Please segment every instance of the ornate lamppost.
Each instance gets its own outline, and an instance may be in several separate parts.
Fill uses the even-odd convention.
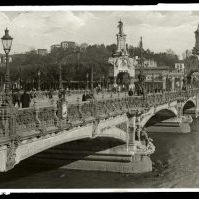
[[[138,60],[139,65],[140,69],[138,77],[138,83],[140,91],[142,91],[143,97],[144,99],[145,97],[144,82],[146,78],[143,72],[143,64],[144,66],[143,61],[143,57],[142,53],[143,49],[142,36],[140,39],[139,49],[140,47],[140,58]]]
[[[93,65],[91,65],[91,93],[94,94],[93,91],[94,91],[93,88]]]
[[[41,90],[40,85],[40,77],[41,73],[39,69],[38,74],[38,91],[40,91]]]
[[[86,90],[88,90],[88,72],[86,75],[86,82],[87,80],[86,85]]]
[[[62,89],[63,88],[62,81],[62,67],[60,63],[59,66],[59,89]]]
[[[9,31],[6,27],[5,31],[5,35],[1,38],[3,46],[4,51],[6,55],[6,66],[5,83],[5,98],[2,103],[3,106],[7,106],[12,105],[11,89],[10,74],[10,69],[8,64],[9,60],[9,53],[11,49],[13,38],[9,35]]]
[[[105,85],[105,81],[104,83],[105,79],[105,76],[103,74],[102,79],[103,83],[102,84],[103,89],[105,89],[104,87]]]

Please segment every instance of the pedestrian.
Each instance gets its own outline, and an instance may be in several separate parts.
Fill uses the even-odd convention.
[[[62,94],[63,99],[65,99],[66,95],[66,89],[63,89]]]
[[[31,100],[30,96],[25,89],[24,92],[21,97],[22,108],[28,108],[30,105]]]
[[[15,93],[13,89],[12,91],[12,95],[11,93],[12,98],[12,102],[14,106],[15,104]]]
[[[82,96],[82,101],[86,101],[87,100],[86,93],[85,91]]]
[[[133,96],[133,91],[131,87],[128,93],[129,96]]]
[[[49,94],[49,99],[52,99],[53,97],[53,91],[54,90],[50,89]]]
[[[20,90],[18,90],[15,94],[15,104],[14,105],[18,107],[19,108],[20,108],[20,104],[21,98]]]
[[[59,89],[58,94],[58,98],[61,99],[62,97],[62,89]]]

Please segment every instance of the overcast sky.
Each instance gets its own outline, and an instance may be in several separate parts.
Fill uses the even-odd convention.
[[[56,11],[52,11],[16,12],[4,12],[0,11],[0,36],[4,34],[4,29],[8,27],[11,36],[14,37],[12,53],[24,52],[29,50],[32,48],[45,48],[50,49],[50,45],[59,43],[62,41],[74,41],[78,43],[99,44],[109,44],[116,43],[116,34],[118,31],[117,25],[120,17],[124,24],[124,31],[127,35],[127,43],[130,45],[137,46],[141,35],[143,39],[144,48],[148,48],[156,52],[162,52],[172,48],[179,56],[187,49],[192,49],[195,43],[195,38],[194,34],[199,22],[199,11],[136,11]],[[2,47],[0,47],[0,52],[2,53]]]

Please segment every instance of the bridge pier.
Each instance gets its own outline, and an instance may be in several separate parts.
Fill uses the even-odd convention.
[[[196,119],[199,115],[199,93],[197,93],[196,98],[196,104],[195,115]]]

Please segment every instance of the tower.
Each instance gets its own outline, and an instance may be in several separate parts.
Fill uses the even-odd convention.
[[[195,55],[199,55],[199,23],[197,29],[194,33],[195,33],[195,45],[192,51],[193,54]]]
[[[118,25],[119,31],[116,35],[117,37],[117,48],[116,53],[113,54],[112,57],[109,58],[108,63],[110,63],[112,65],[113,71],[112,69],[113,73],[109,76],[113,78],[113,81],[114,85],[119,84],[124,84],[124,81],[127,86],[127,83],[130,89],[130,87],[134,88],[135,70],[136,60],[132,58],[130,58],[128,52],[127,53],[128,46],[126,43],[126,34],[124,34],[123,27],[123,22],[120,20]],[[122,82],[120,81],[121,79],[122,81]]]
[[[126,38],[126,34],[124,34],[123,29],[123,23],[121,20],[117,23],[119,23],[117,27],[119,28],[119,31],[117,35],[116,33],[117,39],[117,49],[116,54],[121,55],[128,55],[127,51]]]

